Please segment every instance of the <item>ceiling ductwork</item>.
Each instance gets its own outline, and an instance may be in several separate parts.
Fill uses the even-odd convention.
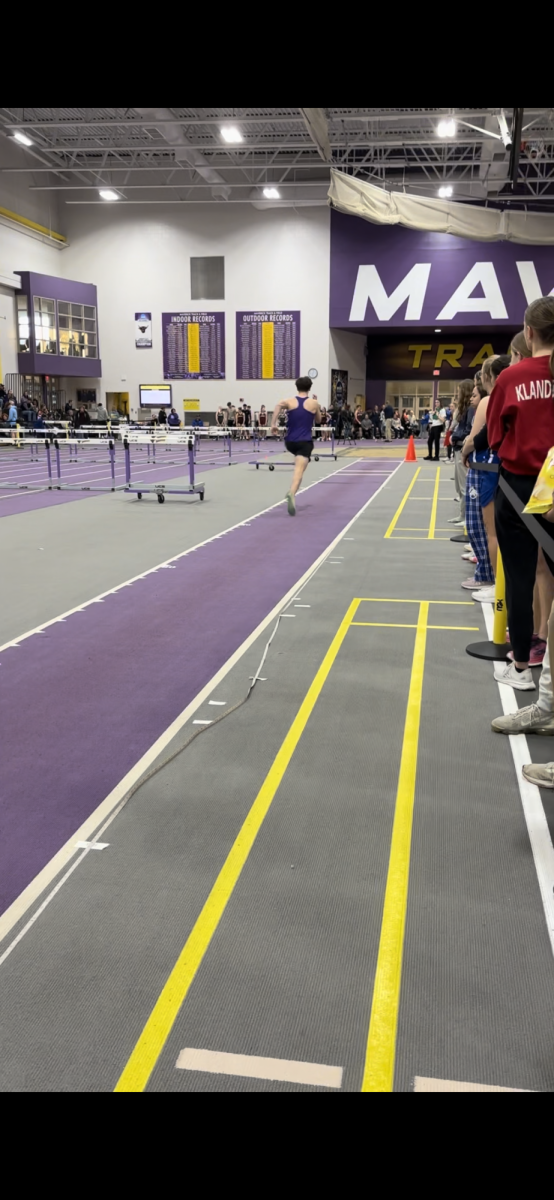
[[[181,163],[185,162],[194,169],[201,178],[211,185],[211,193],[214,198],[228,200],[232,191],[227,187],[224,179],[217,170],[211,167],[203,154],[198,150],[193,148],[182,130],[182,125],[176,122],[173,125],[174,115],[169,108],[135,108],[134,110],[146,121],[153,124],[162,138],[172,147],[176,162]],[[157,127],[156,122],[162,123]]]

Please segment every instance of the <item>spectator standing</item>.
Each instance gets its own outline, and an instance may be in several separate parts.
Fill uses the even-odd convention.
[[[449,519],[450,524],[465,525],[466,506],[465,495],[466,491],[467,467],[462,454],[464,443],[470,434],[476,410],[472,405],[472,397],[474,390],[474,385],[471,379],[466,379],[459,384],[457,389],[454,407],[454,416],[452,420],[451,441],[454,454],[454,476],[456,496],[460,505],[459,516]]]
[[[428,461],[439,461],[440,455],[440,438],[445,425],[446,417],[445,410],[440,406],[440,402],[437,400],[429,420],[428,447],[428,455],[424,457]]]
[[[390,441],[392,440],[392,422],[394,418],[394,407],[388,402],[384,407],[385,435],[385,440]]]
[[[487,413],[488,444],[499,454],[501,463],[500,476],[517,502],[524,505],[528,502],[547,453],[554,444],[554,406],[552,398],[554,367],[554,296],[545,296],[531,303],[525,313],[524,337],[532,354],[502,372],[492,392]],[[514,661],[506,666],[498,665],[494,673],[497,680],[520,690],[534,690],[535,686],[529,663],[533,630],[533,593],[537,569],[538,543],[503,489],[499,485],[495,502],[496,529],[506,577],[506,599]],[[538,514],[533,518],[551,534],[552,525]],[[554,560],[545,553],[546,566],[554,574]]]

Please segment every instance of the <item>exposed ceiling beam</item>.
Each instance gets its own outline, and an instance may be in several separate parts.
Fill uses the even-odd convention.
[[[185,187],[190,188],[205,188],[211,186],[205,182],[199,183],[189,183],[182,182],[174,184],[166,183],[126,185],[129,190],[155,190],[168,188],[172,189]],[[97,191],[99,186],[107,186],[100,184],[83,184],[81,185],[40,185],[30,186],[28,190],[33,191],[60,191],[93,190]],[[276,186],[283,187],[317,187],[328,186],[328,176],[318,180],[286,181],[269,181]],[[226,183],[227,188],[252,188],[252,181],[242,181],[234,183]],[[264,187],[265,180],[254,185]]]
[[[301,108],[300,111],[308,132],[320,156],[324,162],[329,162],[332,158],[332,151],[329,136],[329,128],[327,116],[324,109],[320,108]]]
[[[175,124],[189,126],[218,125],[233,120],[239,125],[267,123],[271,125],[304,123],[304,117],[292,109],[287,115],[279,116],[273,115],[270,109],[258,115],[244,116],[237,114],[236,110],[228,115],[213,117],[173,117],[155,121],[150,120],[113,117],[90,120],[79,118],[68,118],[64,120],[44,121],[39,118],[6,122],[5,128],[15,130],[34,127],[42,129],[93,128],[105,127],[150,128],[154,126]],[[348,122],[364,120],[374,121],[385,120],[411,123],[415,120],[433,120],[441,117],[451,110],[444,109],[432,110],[411,109],[401,110],[351,110],[347,112],[330,109],[330,122]],[[458,109],[455,114],[456,119],[499,112],[500,109]],[[528,115],[539,115],[550,113],[550,109],[524,109]]]

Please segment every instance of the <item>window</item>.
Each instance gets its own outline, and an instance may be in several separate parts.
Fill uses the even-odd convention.
[[[36,352],[42,354],[57,354],[56,317],[54,300],[37,297],[33,297]]]
[[[71,357],[98,358],[97,343],[96,307],[69,302],[58,301],[58,321],[60,354]]]
[[[30,327],[29,320],[28,299],[26,295],[18,294],[17,299],[18,342],[18,349],[19,353],[25,353],[30,352]]]
[[[191,300],[221,300],[225,299],[224,280],[224,257],[212,256],[208,257],[191,257],[190,261],[191,269]]]

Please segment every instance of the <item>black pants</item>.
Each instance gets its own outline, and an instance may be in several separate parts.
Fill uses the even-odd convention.
[[[506,579],[506,600],[508,616],[510,641],[516,662],[527,662],[529,658],[533,628],[533,595],[537,566],[538,544],[531,532],[499,486],[495,500],[495,517],[496,531]],[[530,497],[536,480],[535,476],[517,475],[502,468],[501,475],[525,505]],[[537,514],[535,518],[550,535],[554,536],[554,525]],[[545,559],[550,570],[554,575],[554,560],[545,553]]]
[[[439,460],[440,444],[440,439],[442,431],[442,426],[438,425],[439,426],[430,426],[428,436],[428,454],[430,458],[433,458],[433,446],[435,450],[435,459]]]

